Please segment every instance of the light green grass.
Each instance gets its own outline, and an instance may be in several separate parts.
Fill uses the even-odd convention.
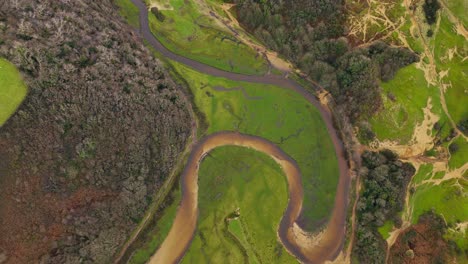
[[[448,75],[443,80],[444,83],[450,84],[450,87],[446,91],[445,98],[448,110],[455,123],[457,123],[464,118],[468,118],[468,100],[466,84],[468,80],[468,62],[462,60],[468,56],[468,43],[463,36],[457,34],[454,28],[454,24],[450,22],[445,12],[442,12],[439,29],[435,35],[433,47],[434,47],[434,57],[437,62],[437,71],[443,71],[448,70]],[[448,52],[449,49],[456,49],[457,51],[451,60],[449,59]]]
[[[166,17],[163,22],[159,21],[150,11],[149,16],[150,28],[155,36],[162,44],[173,52],[178,54],[227,71],[254,75],[256,74],[261,75],[267,72],[268,68],[267,62],[263,57],[258,55],[253,49],[235,39],[232,33],[217,25],[213,18],[198,10],[199,6],[193,0],[169,0],[170,4],[174,10],[161,10],[161,13]]]
[[[413,225],[417,223],[420,215],[427,211],[434,209],[436,213],[441,214],[448,223],[454,223],[468,219],[468,195],[466,191],[467,181],[463,179],[454,179],[443,182],[439,185],[425,184],[419,187],[410,200],[413,209],[412,220]]]
[[[458,168],[462,166],[466,163],[468,162],[468,142],[461,136],[460,136],[452,142],[453,145],[453,143],[457,144],[459,148],[457,152],[451,154],[449,162],[449,167],[450,169],[454,169]]]
[[[439,91],[434,87],[430,87],[427,83],[424,77],[424,73],[413,64],[398,71],[394,79],[388,82],[383,82],[381,86],[384,92],[383,96],[384,102],[384,107],[379,113],[372,118],[370,122],[375,133],[378,139],[383,140],[394,140],[402,144],[408,143],[411,139],[415,126],[424,119],[423,107],[426,107],[429,96],[435,97]],[[395,103],[386,97],[389,92],[396,97]]]
[[[122,17],[126,19],[127,23],[136,28],[140,28],[139,19],[139,11],[137,7],[129,0],[115,0],[115,4],[119,7],[119,13]]]
[[[207,134],[225,130],[237,130],[243,133],[261,136],[277,143],[280,147],[297,161],[301,170],[305,194],[303,206],[305,213],[304,217],[307,230],[314,231],[328,218],[333,205],[339,173],[334,149],[322,119],[318,111],[303,98],[289,89],[266,85],[237,82],[205,75],[177,63],[171,62],[175,72],[186,79],[194,96],[194,101],[198,109],[205,114],[208,124]],[[150,252],[155,252],[166,235],[157,232],[152,236],[161,238],[155,243],[146,246],[146,259],[150,256]],[[212,88],[216,86],[221,86],[227,88],[244,87],[249,97],[262,97],[257,100],[248,100],[241,91],[217,91]],[[233,242],[232,251],[237,260],[243,256],[242,251],[237,244]],[[170,216],[159,221],[171,225],[174,217]],[[271,232],[276,236],[276,224]],[[282,246],[278,245],[276,250],[281,252]],[[241,209],[241,219],[246,218]],[[141,257],[145,253],[139,253]],[[293,136],[296,132],[298,137]]]
[[[246,263],[244,255],[246,245],[250,253],[255,255],[254,262],[258,257],[259,263],[297,263],[293,256],[288,254],[277,238],[277,228],[287,204],[288,198],[287,181],[280,167],[268,156],[259,152],[239,147],[221,147],[212,151],[201,164],[199,175],[199,219],[196,233],[189,249],[183,259],[182,263]],[[245,234],[245,240],[242,246],[230,235],[225,220],[228,215],[237,210],[240,207],[241,232]]]
[[[0,125],[1,127],[16,110],[21,103],[25,97],[27,92],[27,88],[17,68],[12,64],[6,60],[0,57]]]
[[[228,231],[237,239],[238,239],[241,244],[241,245],[245,250],[248,257],[249,263],[255,264],[260,263],[257,258],[257,257],[253,248],[248,241],[248,237],[246,236],[246,232],[243,226],[241,219],[239,217],[235,219],[230,220],[228,224]]]
[[[465,230],[465,232],[463,232],[460,230],[456,230],[452,228],[449,228],[447,234],[446,232],[445,238],[453,241],[457,244],[460,249],[464,250],[468,250],[468,229]],[[467,262],[462,262],[465,263]]]
[[[465,28],[468,28],[468,17],[466,14],[468,11],[468,1],[464,0],[443,0],[443,1],[447,6],[448,9],[463,23]]]
[[[300,95],[291,90],[269,85],[236,82],[221,78],[217,78],[201,74],[177,63],[173,63],[176,70],[186,78],[194,95],[195,104],[205,114],[209,125],[207,134],[225,130],[236,131],[265,138],[277,144],[297,162],[301,170],[304,193],[303,209],[305,229],[313,232],[321,221],[327,219],[333,207],[339,173],[335,152],[324,122],[316,108],[310,104]],[[217,86],[228,88],[243,87],[251,99],[247,99],[241,90],[217,91],[212,88]]]
[[[392,220],[389,220],[385,222],[384,225],[378,228],[378,231],[383,238],[384,239],[386,240],[390,235],[391,230],[392,231],[394,224]]]
[[[418,184],[422,182],[423,180],[427,180],[431,178],[433,169],[433,164],[425,164],[421,165],[416,174],[416,175],[413,176],[412,182],[416,184]]]

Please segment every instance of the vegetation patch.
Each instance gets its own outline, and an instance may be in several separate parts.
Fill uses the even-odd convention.
[[[390,251],[390,256],[389,263],[409,263],[413,264],[422,263],[455,263],[453,258],[454,252],[458,255],[464,254],[457,246],[456,244],[451,243],[444,238],[444,236],[447,232],[447,225],[442,217],[429,210],[421,216],[416,224],[408,228],[398,236],[396,243],[392,247]]]
[[[382,226],[378,227],[378,231],[382,238],[386,240],[390,235],[390,233],[392,230],[394,226],[394,222],[391,220],[387,220]]]
[[[449,168],[451,169],[455,169],[460,167],[466,164],[468,155],[468,144],[467,140],[463,137],[459,136],[449,145],[450,157],[449,164]]]
[[[408,143],[412,138],[414,130],[417,124],[421,122],[424,118],[423,108],[426,107],[428,98],[437,96],[438,90],[434,87],[428,85],[423,74],[414,64],[401,69],[396,73],[395,78],[387,82],[382,82],[381,85],[384,94],[383,99],[383,107],[381,111],[371,119],[370,123],[373,131],[379,140],[393,140],[403,144]]]
[[[418,184],[425,180],[427,180],[431,178],[433,174],[433,165],[431,164],[422,164],[418,170],[417,174],[413,177],[412,182],[414,184]]]
[[[362,156],[364,169],[363,174],[363,189],[357,204],[357,225],[355,243],[352,253],[359,263],[384,263],[386,255],[386,242],[383,238],[389,235],[387,230],[394,225],[399,228],[402,223],[399,212],[403,210],[407,186],[415,170],[411,164],[401,162],[396,154],[388,150],[384,150],[380,152],[364,152]]]
[[[20,73],[16,67],[5,59],[0,58],[0,125],[1,127],[16,110],[21,103],[25,97],[27,92],[27,88],[22,78]]]
[[[318,110],[300,95],[291,90],[270,85],[236,82],[199,73],[177,63],[173,63],[174,67],[187,81],[194,96],[195,104],[206,117],[208,124],[207,134],[225,130],[241,132],[247,134],[260,136],[275,143],[295,160],[301,169],[304,192],[303,213],[301,219],[301,223],[306,230],[313,231],[325,223],[333,207],[338,180],[339,172],[335,152],[323,120]],[[234,89],[240,87],[244,89]]]
[[[241,219],[238,217],[234,219],[231,219],[227,222],[228,226],[228,231],[237,239],[238,239],[241,245],[245,250],[249,261],[249,263],[254,263],[252,264],[260,263],[257,258],[256,253],[253,248],[250,244],[246,235],[246,232]]]
[[[151,30],[157,39],[167,48],[173,52],[178,54],[223,70],[240,73],[261,75],[267,73],[269,65],[263,56],[248,46],[239,41],[228,28],[218,24],[213,16],[214,12],[207,6],[201,6],[203,2],[190,0],[171,0],[164,5],[170,5],[170,8],[160,8],[149,13],[149,21]],[[150,5],[154,2],[149,1]],[[153,1],[157,4],[158,1]]]
[[[453,180],[444,181],[438,185],[430,184],[424,184],[418,187],[416,192],[413,195],[410,200],[411,207],[413,211],[411,220],[413,224],[417,223],[420,215],[429,210],[433,210],[437,213],[443,216],[447,223],[456,223],[466,221],[468,218],[468,195],[466,194],[466,190],[468,182],[464,179],[451,179]]]
[[[115,4],[119,7],[119,13],[127,22],[127,23],[136,28],[140,28],[139,17],[139,11],[137,7],[130,1],[132,0],[115,0]]]
[[[281,218],[287,205],[288,197],[287,181],[281,169],[271,158],[260,152],[239,147],[219,147],[208,154],[200,166],[199,179],[199,214],[197,231],[189,249],[183,259],[182,263],[246,263],[245,259],[248,255],[248,262],[271,263],[296,263],[295,258],[288,254],[277,238],[277,229]],[[237,212],[240,216],[237,220],[232,220],[240,225],[226,223],[226,217],[233,212]]]
[[[444,92],[445,101],[449,113],[455,123],[458,124],[468,117],[468,100],[466,84],[467,76],[467,69],[465,60],[468,55],[468,40],[463,36],[458,34],[456,30],[456,24],[450,21],[448,13],[441,12],[439,25],[438,29],[434,35],[434,41],[430,43],[434,51],[434,56],[440,77],[440,85]]]

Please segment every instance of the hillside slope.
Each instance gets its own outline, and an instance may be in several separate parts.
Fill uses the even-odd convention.
[[[30,93],[17,111],[0,130],[0,235],[0,259],[12,263],[107,263],[137,224],[164,178],[168,175],[190,134],[190,118],[188,106],[158,61],[147,52],[131,30],[121,19],[111,1],[30,1],[0,2],[0,55],[16,65],[22,73]]]

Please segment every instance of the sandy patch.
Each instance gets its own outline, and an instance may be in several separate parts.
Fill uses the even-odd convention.
[[[403,159],[408,159],[415,156],[423,155],[425,151],[432,148],[434,144],[433,142],[434,138],[431,133],[433,125],[439,120],[439,117],[435,114],[431,112],[432,106],[431,98],[429,98],[427,102],[427,106],[423,109],[424,115],[424,119],[421,123],[416,126],[411,140],[408,145],[401,145],[394,141],[385,140],[381,142],[376,141],[371,144],[378,149],[389,149],[395,152]]]
[[[158,10],[174,10],[173,6],[171,5],[169,0],[151,0],[149,5],[149,9],[153,8],[154,7],[158,8]]]

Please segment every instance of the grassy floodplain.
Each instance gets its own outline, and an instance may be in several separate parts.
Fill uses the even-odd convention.
[[[224,130],[236,130],[243,133],[261,136],[276,143],[297,161],[301,169],[305,194],[303,223],[306,230],[315,231],[325,223],[333,206],[339,172],[333,146],[319,112],[303,98],[288,89],[267,85],[236,82],[199,73],[175,62],[170,62],[174,69],[189,85],[197,108],[205,115],[208,126],[206,134]],[[284,249],[278,240],[276,232],[287,203],[287,183],[282,172],[275,163],[263,154],[250,150],[233,147],[225,147],[213,151],[202,164],[200,176],[200,220],[195,239],[184,261],[189,262],[216,259],[222,261],[232,258],[233,263],[243,263],[247,257],[251,263],[297,262]],[[263,74],[267,70],[264,58],[256,56],[255,52],[243,44],[236,44],[228,39],[221,41],[220,37],[230,33],[211,25],[213,21],[199,12],[195,2],[167,0],[158,4],[168,7],[159,9],[166,16],[163,23],[150,13],[149,21],[154,34],[165,46],[174,52],[222,69],[249,74]],[[175,190],[171,203],[159,212],[162,216],[151,231],[143,237],[143,246],[132,255],[130,263],[145,263],[163,241],[173,221],[181,192]],[[138,17],[130,0],[120,0],[121,14],[130,22]],[[213,186],[211,182],[215,176],[212,171],[225,171],[227,162],[233,163],[230,170],[223,177],[235,181]],[[226,219],[236,208],[240,208],[240,217],[227,224]],[[229,199],[218,199],[206,198],[213,193],[225,193]],[[249,170],[242,172],[240,178],[236,166],[249,164]],[[267,211],[258,209],[258,200],[262,201]],[[207,245],[203,237],[209,237],[211,242]],[[195,36],[190,42],[185,38]],[[211,160],[216,154],[217,162]],[[254,214],[257,209],[262,215]],[[217,57],[229,58],[223,61]],[[206,49],[208,42],[211,49]],[[217,7],[210,2],[211,7]]]
[[[146,0],[147,4],[151,6],[155,5],[159,6],[160,11],[166,18],[162,21],[158,20],[155,15],[150,12],[149,15],[150,28],[156,38],[167,48],[173,52],[223,70],[240,73],[254,75],[262,75],[268,71],[268,64],[265,59],[250,47],[238,41],[232,33],[228,29],[223,26],[218,24],[213,17],[209,14],[210,6],[203,2],[191,0]]]
[[[424,119],[424,114],[422,109],[426,107],[429,96],[437,96],[438,91],[437,88],[428,85],[424,77],[424,73],[413,64],[398,71],[394,79],[388,82],[383,82],[381,86],[384,92],[383,96],[384,102],[383,110],[373,117],[371,121],[372,128],[378,139],[385,140],[385,139],[398,141],[402,144],[408,143],[411,139],[415,126]],[[397,98],[393,101],[385,95],[391,93]]]
[[[205,159],[200,167],[199,182],[199,206],[200,210],[197,230],[193,241],[187,253],[184,257],[182,263],[250,263],[296,263],[295,259],[287,253],[277,238],[277,227],[287,203],[287,181],[280,167],[269,157],[262,153],[252,150],[233,146],[215,149]],[[238,209],[239,217],[230,224],[228,219],[234,215]]]
[[[467,162],[468,152],[468,142],[461,136],[459,136],[459,137],[454,140],[453,140],[452,144],[456,144],[458,146],[458,150],[454,153],[451,154],[449,162],[449,167],[450,169],[454,169],[458,168],[462,166]]]
[[[1,127],[16,110],[25,97],[27,92],[27,88],[23,81],[19,71],[15,66],[6,60],[0,57],[0,125]]]
[[[301,96],[288,89],[268,85],[237,82],[202,74],[175,62],[171,62],[175,71],[186,80],[193,95],[195,104],[200,112],[204,114],[208,126],[206,134],[224,130],[237,131],[247,134],[260,136],[278,144],[283,150],[296,160],[301,170],[305,196],[303,206],[304,212],[302,221],[306,230],[315,231],[325,223],[333,206],[339,174],[336,158],[331,140],[319,112]],[[138,256],[143,256],[147,252],[154,252],[161,242],[155,243],[148,241],[146,246],[135,253],[133,260]],[[268,225],[276,239],[276,231],[281,217],[268,219]],[[215,206],[211,206],[212,213],[219,219],[226,217],[226,212],[217,210]],[[287,195],[284,199],[284,206],[277,206],[273,208],[280,217],[286,209]],[[259,249],[268,250],[258,246],[268,242],[260,240],[255,243]],[[200,212],[204,210],[207,204],[200,201]],[[234,157],[230,155],[229,159],[217,161],[221,165]],[[208,237],[219,237],[216,233],[205,234]],[[214,249],[204,245],[205,249],[214,252]],[[244,159],[251,159],[250,155],[244,154]],[[217,190],[210,188],[209,193],[217,192]],[[241,219],[245,218],[242,214],[243,208],[239,205],[241,209]],[[196,247],[201,245],[194,242],[192,246]],[[154,236],[164,236],[163,232]],[[217,200],[210,200],[214,205]],[[200,180],[205,176],[201,173]],[[247,185],[241,189],[248,189]],[[249,198],[256,200],[255,196]],[[143,263],[135,261],[130,263]],[[166,226],[159,222],[158,225]],[[281,186],[286,189],[287,185]],[[219,223],[224,224],[224,220]],[[200,194],[204,193],[201,189]],[[173,214],[170,219],[174,218]]]
[[[194,97],[195,104],[205,114],[208,125],[207,134],[225,130],[238,131],[248,134],[257,135],[276,143],[293,158],[297,161],[301,170],[305,195],[303,207],[305,228],[310,231],[315,231],[328,217],[333,205],[339,173],[332,143],[319,112],[302,97],[288,89],[267,85],[237,82],[205,75],[197,72],[177,63],[172,63],[180,75],[187,79]],[[279,217],[275,220],[270,217],[269,223],[265,223],[275,235]],[[279,206],[272,208],[281,216],[285,208]],[[200,212],[207,205],[200,203]],[[214,214],[218,214],[215,205],[212,209]],[[262,240],[255,240],[257,245],[261,245]],[[252,201],[256,200],[255,196],[251,196]],[[194,243],[192,247],[199,245]],[[212,187],[211,193],[215,192]]]
[[[207,134],[225,130],[241,132],[247,134],[260,136],[277,144],[297,162],[301,170],[305,195],[303,204],[306,230],[312,231],[319,225],[321,221],[327,218],[333,205],[339,173],[334,148],[323,121],[317,109],[311,105],[300,95],[290,90],[270,85],[237,82],[205,75],[197,72],[180,64],[174,63],[175,69],[187,79],[194,96],[195,104],[206,116],[208,124]]]

